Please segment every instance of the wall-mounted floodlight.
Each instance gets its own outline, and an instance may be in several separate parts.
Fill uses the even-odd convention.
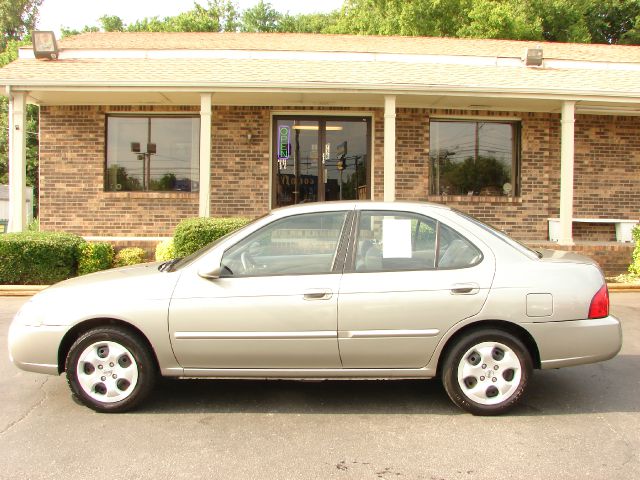
[[[525,66],[541,66],[543,62],[543,52],[542,48],[527,48],[525,52]]]
[[[32,43],[35,56],[38,59],[44,58],[54,60],[58,58],[58,49],[54,31],[34,31],[32,34]]]

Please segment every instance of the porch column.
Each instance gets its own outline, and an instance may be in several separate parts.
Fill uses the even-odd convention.
[[[10,202],[8,232],[20,232],[26,230],[27,225],[26,218],[25,194],[26,180],[26,137],[25,133],[26,93],[10,93],[9,98],[9,116],[8,120],[9,130],[8,136],[9,146],[9,198]]]
[[[575,112],[575,102],[571,101],[566,101],[562,103],[561,124],[561,172],[560,195],[560,226],[559,245],[573,245],[572,230],[573,204],[574,162],[574,134]]]
[[[203,93],[200,97],[201,108],[200,113],[200,132],[199,193],[199,217],[210,217],[211,187],[211,137],[212,105],[212,94],[208,93]]]
[[[384,201],[391,201],[395,200],[395,174],[396,152],[396,96],[388,95],[385,98],[384,125]]]

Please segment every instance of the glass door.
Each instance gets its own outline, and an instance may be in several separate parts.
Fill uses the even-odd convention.
[[[364,199],[370,198],[368,185],[369,171],[370,119],[359,117],[328,117],[290,116],[274,118],[274,156],[273,160],[274,182],[273,189],[274,207],[278,207],[308,202],[323,201]]]

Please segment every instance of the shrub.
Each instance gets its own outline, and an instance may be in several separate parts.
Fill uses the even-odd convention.
[[[123,248],[116,254],[114,262],[114,267],[120,267],[134,265],[146,262],[146,252],[142,248],[136,247],[130,247],[128,248]]]
[[[635,242],[635,246],[634,250],[632,254],[632,261],[627,270],[633,275],[640,276],[640,225],[636,225],[633,230],[632,234]]]
[[[174,235],[175,249],[176,257],[183,257],[192,253],[227,234],[236,230],[249,223],[250,219],[234,217],[236,218],[196,218],[186,219],[180,222],[176,228]]]
[[[78,274],[82,275],[108,269],[112,267],[114,259],[114,250],[112,245],[108,243],[85,243],[80,246],[79,251]]]
[[[155,261],[165,261],[170,260],[176,258],[175,245],[173,239],[168,239],[161,242],[156,246],[155,253]]]
[[[26,284],[30,285],[45,284],[51,284],[75,276],[77,272],[79,253],[79,247],[85,243],[83,239],[76,235],[65,233],[43,232],[23,232],[0,235],[0,284]]]

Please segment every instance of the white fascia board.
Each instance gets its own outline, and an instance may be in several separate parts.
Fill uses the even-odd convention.
[[[458,55],[399,54],[395,53],[335,52],[236,50],[191,50],[187,49],[165,50],[147,50],[141,49],[119,50],[99,49],[95,50],[83,49],[60,49],[58,60],[83,59],[194,59],[259,60],[294,61],[369,62],[480,66],[490,66],[545,69],[568,69],[640,71],[640,63],[629,62],[585,61],[549,58],[544,60],[543,67],[526,67],[521,57],[506,57]],[[21,48],[19,52],[19,59],[36,59],[31,48]]]

